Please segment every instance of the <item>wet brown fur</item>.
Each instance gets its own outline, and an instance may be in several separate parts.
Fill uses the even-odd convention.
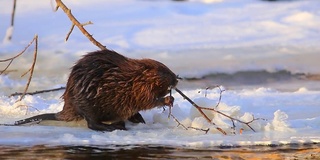
[[[128,120],[135,122],[145,122],[138,111],[152,109],[157,106],[167,105],[173,101],[173,97],[165,97],[168,93],[168,88],[177,84],[177,79],[175,74],[167,67],[163,64],[157,61],[149,59],[131,59],[110,50],[103,50],[89,53],[77,62],[72,69],[66,86],[66,90],[62,97],[65,103],[62,111],[56,114],[57,120],[66,121],[76,121],[85,118],[88,123],[88,127],[95,130],[104,130],[111,131],[115,129],[125,129],[123,121]],[[104,124],[105,121],[119,122],[112,125]]]

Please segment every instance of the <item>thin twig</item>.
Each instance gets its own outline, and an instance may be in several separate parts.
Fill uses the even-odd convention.
[[[248,122],[243,121],[232,117],[224,113],[213,108],[208,108],[199,106],[196,104],[188,97],[184,94],[177,88],[175,87],[174,89],[184,98],[192,104],[201,114],[209,123],[212,123],[210,119],[208,117],[202,110],[209,110],[215,112],[228,118],[232,121],[233,126],[231,127],[235,128],[236,127],[234,121],[236,121],[246,125],[247,126],[253,131],[255,132],[255,131],[250,125],[253,121],[258,120],[258,118],[254,118],[253,116],[253,120],[252,120]],[[218,127],[215,128],[224,134],[226,134],[226,132],[220,128]],[[222,91],[220,88],[220,93],[221,95]],[[221,98],[220,99],[221,101]]]
[[[213,109],[215,108],[209,108],[197,106],[200,108],[198,109],[209,110],[215,112],[228,118],[232,121],[233,124],[235,123],[233,121],[237,121],[246,125],[253,131],[255,132],[255,131],[249,124],[253,122],[253,121],[257,119],[253,119],[252,121],[246,122],[243,121],[232,117],[220,111]],[[235,125],[234,126],[235,128]]]
[[[34,95],[43,93],[57,91],[65,89],[67,87],[62,87],[58,88],[50,89],[46,90],[42,90],[33,92],[26,92],[25,95]],[[20,93],[16,92],[12,94],[8,97],[23,95],[23,93]]]
[[[18,1],[14,0],[12,13],[11,16],[12,14],[11,19],[11,25],[13,28],[14,24],[14,20],[16,7],[16,2]]]
[[[7,70],[14,60],[15,59],[23,54],[31,45],[35,40],[35,37],[21,52],[14,56],[13,57],[2,60],[0,60],[0,64],[1,62],[5,62],[9,61],[8,65],[5,67],[5,69],[0,72],[0,76],[1,75]]]
[[[11,15],[11,22],[10,27],[13,28],[14,26],[15,13],[17,0],[14,0],[13,3],[13,7]],[[8,37],[7,37],[9,41],[12,39],[12,31]]]
[[[168,117],[169,119],[171,114],[173,117],[172,113],[172,110],[173,104],[171,104],[167,107],[169,107],[169,112]],[[172,89],[170,89],[170,95],[169,95],[171,98],[172,94]]]
[[[5,59],[1,60],[0,61],[1,62],[6,62],[12,60],[13,60],[18,57],[22,55],[31,45],[33,43],[34,39],[20,52],[20,53],[10,58]]]
[[[56,0],[56,4],[57,4],[56,10],[58,10],[58,8],[61,8],[66,14],[69,18],[73,25],[77,26],[82,33],[95,45],[102,50],[108,49],[103,45],[93,38],[91,34],[90,35],[86,29],[85,29],[83,24],[82,24],[75,18],[71,12],[72,11],[68,8],[67,7],[61,0]],[[72,33],[72,30],[71,31]]]
[[[30,73],[30,74],[27,84],[23,93],[22,96],[21,96],[19,101],[21,101],[24,97],[28,89],[31,82],[32,76],[33,78],[34,69],[36,62],[37,58],[38,42],[38,35],[35,35],[34,39],[32,40],[35,41],[35,45],[34,56],[33,62],[31,68],[29,69]]]
[[[4,72],[4,70],[0,71],[0,75],[4,74],[8,74],[12,72],[17,72],[19,70],[15,69],[11,69],[11,70],[6,69]]]
[[[75,24],[72,24],[72,25],[69,32],[68,32],[66,36],[65,41],[69,41],[68,40],[75,26]],[[94,24],[90,21],[87,22],[80,25],[84,26],[92,24]]]
[[[26,72],[21,75],[20,77],[24,77],[25,75],[31,71],[31,68],[29,68]]]
[[[38,111],[39,112],[41,111],[39,110],[35,107],[26,105],[19,105],[17,106],[16,107],[16,108],[25,107],[27,108],[26,111],[25,115],[27,115],[29,107],[30,108],[32,108]]]
[[[202,111],[201,107],[200,107],[195,103],[188,97],[182,93],[179,89],[175,87],[174,89],[182,96],[194,106],[201,114],[208,122],[214,125],[216,124],[214,123],[213,123],[207,115]],[[215,128],[223,134],[226,135],[226,132],[222,129],[218,127]]]
[[[13,61],[13,59],[11,59],[7,66],[6,65],[5,69],[0,72],[0,75],[2,75],[9,67]]]
[[[215,107],[216,108],[219,106],[222,99],[222,93],[226,90],[220,89],[222,88],[218,85],[211,87],[207,87],[205,90],[205,97],[207,97],[207,90],[209,90],[211,88],[218,88],[219,90],[220,91],[219,96],[218,102]]]
[[[65,41],[68,41],[69,37],[71,34],[73,30],[75,25],[73,23],[72,25],[69,32],[68,32],[66,36]]]
[[[83,26],[90,25],[94,23],[91,21],[89,21],[85,23],[80,24]]]
[[[204,131],[206,135],[209,131],[210,129],[211,128],[204,129],[193,127],[188,127],[188,129],[192,129],[200,131]]]
[[[206,135],[210,129],[211,128],[204,129],[200,128],[192,127],[191,126],[187,127],[180,122],[173,114],[170,114],[171,117],[178,123],[177,127],[182,126],[185,130],[192,129],[199,131],[204,131],[205,133]],[[222,129],[221,132],[224,132],[226,134]]]
[[[177,127],[181,126],[186,130],[188,130],[189,126],[188,128],[181,123],[180,122],[173,114],[170,114],[171,117],[178,123]]]
[[[174,89],[181,95],[184,97],[182,98],[184,98],[194,106],[204,117],[210,124],[211,122],[211,121],[209,117],[201,110],[201,108],[188,97],[182,93],[179,89],[175,87]]]

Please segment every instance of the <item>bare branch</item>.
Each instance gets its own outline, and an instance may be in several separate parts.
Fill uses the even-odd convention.
[[[73,30],[75,25],[73,23],[72,25],[69,32],[68,32],[66,36],[65,41],[68,41],[69,37],[71,34]]]
[[[16,2],[18,1],[14,0],[13,8],[12,12],[11,16],[12,14],[11,19],[11,26],[14,26],[14,21],[16,6]]]
[[[80,24],[83,26],[90,25],[94,23],[91,21],[89,21],[85,23]]]
[[[211,128],[204,129],[192,127],[188,127],[188,129],[192,129],[200,131],[204,131],[206,135],[209,131],[210,129]]]
[[[1,75],[7,70],[14,60],[15,59],[23,54],[31,45],[35,40],[35,37],[20,53],[10,58],[4,59],[5,60],[0,60],[0,64],[1,62],[5,62],[9,61],[9,63],[5,68],[5,69],[0,72],[0,76]]]
[[[6,70],[4,70],[0,71],[0,75],[4,74],[8,74],[12,72],[17,72],[19,70],[15,69],[8,70],[6,66]]]
[[[203,110],[207,110],[215,112],[226,117],[230,119],[232,123],[232,127],[231,128],[235,129],[235,121],[239,122],[240,123],[244,124],[250,128],[251,130],[255,132],[255,130],[249,125],[253,122],[260,119],[261,118],[254,118],[254,115],[252,120],[248,122],[243,121],[239,119],[234,118],[224,113],[213,108],[208,108],[199,106],[196,104],[188,97],[184,94],[177,88],[175,87],[174,89],[184,98],[192,104],[201,114],[208,122],[213,124],[214,125],[208,117],[203,111]],[[220,96],[219,101],[215,108],[217,108],[220,103],[221,99],[221,93],[225,90],[223,90],[219,87],[218,87],[220,90]],[[218,127],[215,128],[220,131],[222,133],[226,135],[227,133],[222,129]]]
[[[21,75],[20,77],[24,77],[25,75],[31,71],[31,68],[29,68],[26,72]]]
[[[75,26],[75,24],[72,24],[72,25],[69,32],[68,32],[66,36],[65,41],[69,41],[68,40]],[[87,22],[80,25],[84,26],[92,24],[94,24],[90,21]]]
[[[2,75],[9,67],[13,61],[13,59],[11,59],[7,66],[6,65],[5,69],[0,72],[0,75]]]
[[[17,0],[13,0],[13,8],[11,14],[11,21],[10,25],[7,30],[4,40],[4,42],[11,41],[12,37],[14,24],[15,14]]]
[[[31,80],[33,76],[34,69],[36,62],[37,57],[38,41],[38,35],[35,35],[34,40],[33,38],[32,42],[35,41],[35,45],[34,56],[33,62],[31,68],[29,69],[30,73],[30,75],[26,86],[24,92],[20,98],[20,101],[24,98],[25,94],[27,91],[31,82]]]
[[[173,116],[172,113],[172,109],[173,105],[172,102],[169,106],[169,111],[168,118],[170,118],[170,115]],[[170,95],[169,95],[171,98],[172,94],[172,89],[170,89]]]
[[[182,93],[179,89],[175,87],[174,89],[182,96],[194,106],[201,114],[208,122],[214,125],[216,124],[214,123],[213,123],[207,115],[203,112],[201,107],[200,107],[196,104],[188,97]],[[218,127],[215,128],[223,134],[226,135],[226,132],[222,129]]]
[[[27,108],[26,111],[25,115],[27,115],[29,107],[30,108],[32,108],[38,111],[39,111],[36,107],[25,105],[18,105],[16,108],[26,107]]]
[[[241,120],[237,119],[225,114],[225,113],[219,111],[212,108],[200,107],[198,105],[199,109],[208,110],[215,112],[228,118],[232,121],[233,125],[233,127],[235,127],[234,122],[235,121],[237,121],[246,125],[253,131],[255,132],[255,131],[249,124],[253,122],[255,119],[251,120],[253,121],[245,122]]]
[[[173,114],[170,114],[171,117],[178,123],[177,127],[181,126],[186,130],[188,130],[189,126],[188,128],[186,127],[181,123],[180,122]]]
[[[217,86],[206,87],[205,92],[205,97],[207,97],[207,91],[212,88],[218,88],[220,92],[219,95],[218,103],[216,104],[215,108],[217,108],[220,104],[222,97],[222,93],[226,90],[222,89],[221,88],[219,85],[215,85]]]
[[[59,88],[50,89],[46,90],[42,90],[33,92],[26,92],[25,95],[32,95],[44,93],[49,92],[57,91],[65,89],[67,87],[61,87]],[[25,93],[20,93],[16,92],[16,93],[11,94],[10,97],[15,96],[23,95]]]
[[[20,52],[20,53],[13,57],[7,59],[1,60],[0,61],[0,62],[4,62],[12,60],[18,57],[23,54],[26,50],[27,49],[30,47],[34,40],[34,38],[24,49],[24,50]]]
[[[190,98],[185,95],[177,88],[174,89],[184,98],[194,106],[204,117],[210,124],[211,122],[211,121],[209,117],[204,113],[198,105],[193,102]]]
[[[77,26],[82,33],[95,45],[99,48],[103,50],[108,49],[92,37],[92,35],[88,33],[88,31],[84,28],[85,27],[83,26],[87,24],[81,24],[73,15],[71,12],[72,11],[68,8],[67,7],[61,0],[56,0],[56,4],[57,4],[56,10],[58,10],[58,8],[61,8],[66,14],[72,23],[73,25]],[[68,34],[70,35],[73,29],[72,28]],[[68,35],[67,37],[69,37]]]

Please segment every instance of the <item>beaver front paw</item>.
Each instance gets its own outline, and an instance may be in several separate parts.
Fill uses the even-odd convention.
[[[164,105],[168,106],[172,106],[174,102],[174,97],[170,96],[166,96],[168,97],[164,97]]]

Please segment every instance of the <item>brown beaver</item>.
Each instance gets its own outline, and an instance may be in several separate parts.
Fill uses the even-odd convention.
[[[68,121],[76,121],[85,119],[89,128],[94,130],[105,131],[112,131],[116,129],[125,130],[124,120],[128,120],[135,123],[146,123],[138,111],[151,109],[157,106],[171,105],[174,99],[172,96],[166,96],[171,88],[176,86],[177,82],[177,77],[170,69],[160,62],[150,59],[134,59],[128,58],[114,51],[108,50],[102,50],[89,53],[79,60],[73,67],[68,80],[65,91],[62,97],[64,100],[64,106],[62,111],[58,113],[44,114],[15,122],[15,126],[35,121],[49,120]],[[112,123],[110,124],[102,123],[107,121]]]

